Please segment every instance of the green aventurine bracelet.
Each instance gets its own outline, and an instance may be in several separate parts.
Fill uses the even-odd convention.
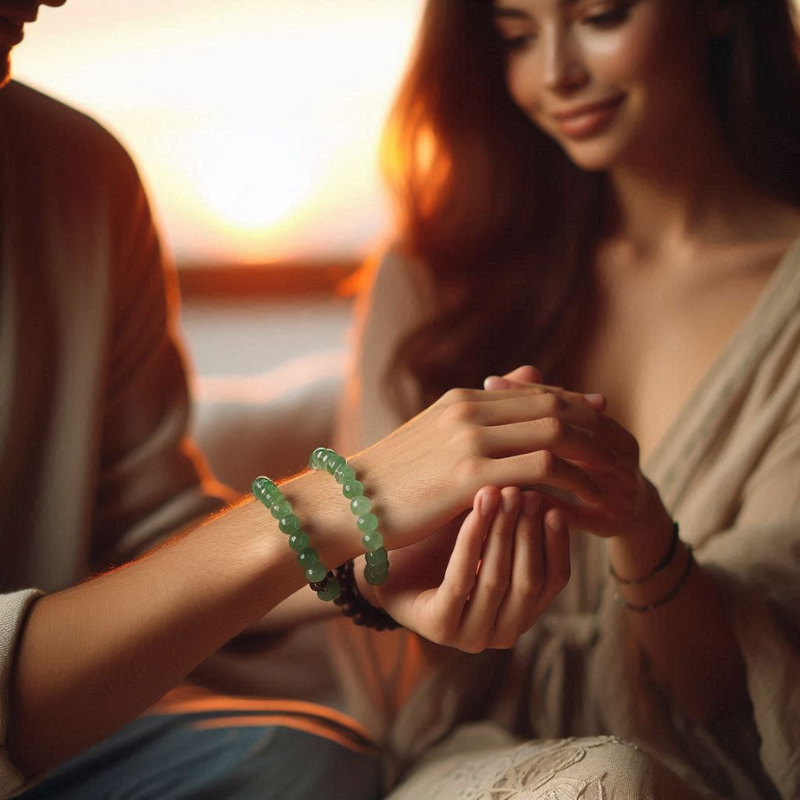
[[[354,470],[347,464],[346,459],[329,448],[319,447],[314,450],[309,460],[309,467],[314,470],[324,470],[333,476],[341,486],[344,497],[350,500],[351,511],[357,517],[356,524],[359,530],[363,534],[362,543],[367,551],[364,577],[370,585],[381,585],[387,580],[389,569],[388,554],[384,547],[383,537],[378,531],[378,519],[371,511],[371,501],[364,494],[364,485],[356,479]]]
[[[310,547],[308,534],[301,530],[301,521],[293,512],[292,506],[275,483],[265,476],[261,476],[252,481],[252,493],[271,513],[278,522],[279,529],[289,537],[289,545],[297,554],[298,563],[304,569],[306,580],[322,601],[332,601],[338,598],[341,593],[341,587],[335,576],[321,563],[317,551]]]

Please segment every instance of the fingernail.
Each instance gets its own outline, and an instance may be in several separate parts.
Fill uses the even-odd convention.
[[[485,390],[497,390],[510,388],[510,383],[504,378],[497,376],[491,376],[486,378],[483,385]]]
[[[554,533],[561,533],[564,529],[564,524],[563,515],[560,513],[552,513],[547,516],[546,524],[549,530]]]
[[[519,491],[503,491],[501,494],[503,506],[503,510],[507,513],[512,512],[517,506],[520,499]]]
[[[497,494],[495,492],[483,491],[480,500],[480,509],[483,514],[489,514],[494,510],[497,504],[498,498]]]
[[[606,399],[604,395],[599,393],[591,393],[583,395],[586,400],[593,405],[605,406],[606,402]]]
[[[529,517],[533,518],[537,517],[540,510],[541,501],[535,494],[525,493],[523,496],[523,505],[522,509],[524,514]]]

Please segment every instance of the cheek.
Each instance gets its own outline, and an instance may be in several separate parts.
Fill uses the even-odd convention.
[[[586,61],[590,64],[595,78],[602,78],[603,82],[625,84],[634,83],[658,72],[659,63],[668,56],[659,40],[657,29],[652,26],[642,24],[629,26],[617,32],[601,37],[588,38],[583,42]]]
[[[530,117],[534,116],[540,104],[542,92],[541,82],[537,77],[537,66],[531,56],[527,58],[520,56],[511,60],[506,71],[506,81],[509,93],[514,101],[526,115]]]

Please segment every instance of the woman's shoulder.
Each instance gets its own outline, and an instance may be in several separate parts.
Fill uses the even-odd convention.
[[[436,307],[436,288],[429,272],[422,261],[409,252],[407,248],[395,241],[386,244],[375,251],[365,265],[360,281],[360,288],[369,308],[374,310],[380,307],[381,314],[391,310],[390,316],[395,319],[401,317],[407,320],[415,321],[433,312]]]

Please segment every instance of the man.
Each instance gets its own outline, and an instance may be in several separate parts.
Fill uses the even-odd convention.
[[[119,144],[93,120],[31,89],[9,81],[9,55],[42,5],[61,6],[65,0],[0,1],[1,90],[0,95],[0,799],[35,783],[25,797],[109,797],[120,785],[148,797],[270,797],[288,800],[313,796],[365,798],[380,794],[381,764],[366,732],[343,715],[313,706],[180,694],[151,707],[211,654],[306,584],[275,521],[258,503],[245,502],[212,518],[232,498],[212,479],[186,433],[188,399],[184,366],[175,326],[176,292],[174,274],[165,268],[147,201],[133,163]],[[481,486],[537,484],[534,461],[479,449],[481,430],[504,425],[517,449],[526,443],[527,405],[541,389],[517,391],[518,399],[450,396],[350,462],[379,497],[382,529],[391,547],[412,545],[467,509]],[[311,471],[282,485],[324,564],[342,564],[362,552],[349,509],[331,476]],[[474,582],[483,534],[478,530],[475,566],[465,576]],[[155,548],[181,529],[189,533]]]
[[[145,195],[131,159],[106,131],[82,114],[10,80],[10,50],[23,39],[23,26],[35,20],[40,5],[59,6],[65,1],[5,2],[0,2],[0,300],[0,798],[79,753],[146,709],[203,659],[302,584],[302,572],[284,558],[289,548],[270,550],[269,515],[258,513],[242,528],[242,516],[265,510],[253,504],[234,510],[227,525],[221,521],[127,569],[60,593],[112,565],[125,563],[171,534],[224,507],[232,495],[214,482],[185,433],[189,406],[181,348],[175,332],[176,289],[173,271],[165,268]],[[269,721],[287,714],[285,707],[220,704],[218,710],[186,715],[186,699],[130,725],[123,733],[63,767],[32,790],[37,796],[109,797],[115,785],[141,786],[145,796],[168,796],[176,774],[184,774],[183,787],[225,797],[233,782],[241,792],[275,771],[275,762],[313,744],[316,758],[348,764],[353,793],[373,797],[380,776],[379,761],[359,731],[310,712],[294,715],[317,733],[290,722],[280,727]],[[285,769],[270,781],[277,797],[302,791],[306,773]],[[208,726],[201,732],[193,728],[200,717]]]

